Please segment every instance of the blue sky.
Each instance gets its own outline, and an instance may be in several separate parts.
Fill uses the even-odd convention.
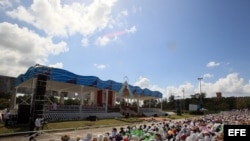
[[[250,96],[250,67],[249,63],[250,57],[250,1],[246,0],[209,0],[205,1],[195,0],[160,0],[156,1],[134,0],[64,0],[29,0],[25,1],[15,0],[0,0],[0,9],[0,75],[15,76],[24,73],[31,66],[39,64],[66,69],[74,73],[87,76],[91,75],[96,76],[103,80],[113,80],[122,83],[127,77],[129,84],[160,91],[167,97],[172,94],[178,96],[182,96],[182,89],[184,89],[184,94],[186,98],[193,94],[199,92],[199,84],[198,77],[202,77],[201,86],[202,91],[206,93],[208,97],[214,97],[216,92],[221,91],[223,96]]]

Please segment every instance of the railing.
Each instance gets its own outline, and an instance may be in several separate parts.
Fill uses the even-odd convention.
[[[51,112],[49,111],[58,112],[68,112],[66,111],[71,112],[105,112],[105,108],[103,107],[88,105],[81,105],[83,106],[77,105],[57,105],[57,107],[56,108],[51,105],[44,105],[44,111]]]

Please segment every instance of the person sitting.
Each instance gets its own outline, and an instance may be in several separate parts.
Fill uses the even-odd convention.
[[[10,116],[10,112],[8,110],[4,117],[5,122],[5,126],[8,126],[9,124]]]
[[[35,137],[31,136],[29,139],[29,141],[36,141]]]
[[[92,141],[98,141],[97,138],[98,137],[93,137]]]
[[[107,136],[104,136],[103,141],[109,141]]]
[[[68,135],[64,135],[61,137],[61,141],[69,141],[70,140],[70,136]]]
[[[111,134],[109,136],[110,140],[113,140],[115,137],[116,139],[116,137],[118,133],[116,128],[113,128]]]
[[[97,140],[99,141],[103,141],[104,136],[102,134],[98,134],[97,136]]]
[[[92,139],[92,134],[88,133],[86,136],[85,141],[91,141]]]
[[[121,127],[119,133],[120,135],[125,136],[126,132],[125,132],[123,127]]]
[[[78,135],[76,138],[76,141],[83,141]]]

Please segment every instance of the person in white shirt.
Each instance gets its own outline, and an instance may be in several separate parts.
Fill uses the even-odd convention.
[[[57,110],[57,103],[54,102],[53,105],[53,110]]]
[[[5,126],[8,126],[9,124],[10,116],[10,112],[8,111],[5,115],[4,119],[5,121]]]
[[[37,116],[36,120],[35,121],[35,127],[36,131],[40,131],[39,130],[41,126],[41,121],[44,120],[40,117],[42,116]]]

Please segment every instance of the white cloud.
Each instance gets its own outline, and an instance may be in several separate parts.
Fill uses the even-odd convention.
[[[140,76],[138,81],[133,84],[136,86],[138,86],[142,88],[149,88],[150,87],[150,83],[149,79],[144,77]]]
[[[163,93],[164,93],[164,89],[161,88],[157,85],[153,85],[151,84],[149,79],[145,77],[140,76],[138,79],[139,80],[135,82],[134,85],[137,86],[138,86],[144,89],[145,88],[147,88],[153,91],[159,91]]]
[[[129,29],[128,29],[117,31],[111,32],[105,35],[104,36],[104,37],[113,38],[118,38],[118,37],[123,35],[126,34],[130,33],[134,34],[137,30],[135,26],[133,26]]]
[[[202,81],[201,86],[202,92],[205,92],[207,95],[207,97],[214,97],[216,96],[216,92],[222,92],[222,96],[228,97],[229,96],[244,96],[249,95],[250,91],[250,84],[246,83],[245,85],[243,78],[240,78],[238,73],[230,73],[232,74],[228,74],[225,78],[221,78],[216,81],[217,82],[211,83],[206,82],[204,81],[206,80]],[[199,88],[197,88],[193,91],[198,92],[199,90]]]
[[[10,17],[15,18],[28,23],[36,27],[37,28],[42,30],[51,36],[66,36],[74,34],[77,32],[81,33],[83,35],[89,35],[97,31],[100,31],[107,27],[113,21],[111,14],[112,8],[116,1],[117,0],[94,0],[92,3],[88,4],[74,2],[71,4],[61,4],[61,0],[54,0],[50,1],[46,0],[35,0],[30,7],[26,8],[27,7],[20,6],[16,9],[11,11],[7,11],[7,13]]]
[[[132,8],[132,13],[135,14],[142,11],[142,7],[138,7],[134,6]]]
[[[102,37],[98,37],[95,43],[97,44],[95,45],[103,46],[107,45],[110,41],[110,38],[106,37],[108,36],[104,36]]]
[[[136,26],[132,26],[131,28],[126,30],[128,34],[129,33],[135,33],[137,31]]]
[[[210,67],[215,67],[220,65],[220,63],[217,63],[213,61],[210,62],[205,66]]]
[[[212,78],[214,76],[212,74],[206,73],[208,74],[204,74],[203,77],[204,78]]]
[[[0,0],[0,10],[3,9],[3,10],[7,8],[12,7],[12,3],[8,0]]]
[[[126,10],[122,11],[121,10],[121,14],[125,16],[128,16],[128,11]]]
[[[89,41],[88,38],[83,38],[81,41],[81,43],[83,47],[87,47],[89,45]]]
[[[217,80],[217,81],[213,83],[207,82],[204,79],[201,84],[201,91],[206,93],[207,98],[208,97],[214,97],[216,96],[216,92],[222,92],[222,96],[226,97],[233,96],[248,96],[250,92],[250,83],[248,82],[244,83],[244,82],[243,78],[239,78],[238,74],[236,73],[230,73],[232,74],[228,74],[225,78],[221,78]],[[150,80],[149,79],[144,77],[140,77],[138,81],[133,84],[142,88],[148,88],[148,89],[160,91],[163,95],[163,97],[169,98],[170,94],[176,96],[176,98],[190,98],[190,95],[194,94],[199,92],[199,83],[196,87],[189,82],[187,82],[176,87],[177,86],[168,86],[164,89],[159,87],[155,85],[150,84]],[[184,94],[183,92],[184,89]]]
[[[222,93],[222,94],[225,93],[233,94],[234,93],[239,94],[240,92],[240,94],[244,93],[243,88],[244,82],[243,78],[239,78],[238,75],[238,73],[232,73],[228,75],[226,76],[228,77],[222,78],[221,78],[218,80],[213,84],[213,88],[214,92],[219,91],[223,92]]]
[[[134,26],[133,26],[129,29],[124,30],[120,31],[117,31],[109,33],[101,37],[98,37],[95,42],[96,45],[100,46],[104,46],[108,44],[112,41],[116,40],[120,37],[118,36],[121,36],[125,34],[132,33],[133,35],[136,31],[136,27]]]
[[[48,59],[49,55],[57,55],[61,53],[69,51],[68,50],[67,45],[65,42],[53,43],[53,42],[50,37],[45,38],[40,36],[32,31],[24,27],[25,28],[20,28],[18,25],[5,22],[1,23],[0,24],[0,51],[1,49],[0,56],[0,74],[12,76],[16,77],[18,75],[26,71],[27,67],[37,64],[44,64],[48,63]],[[14,39],[15,41],[12,40]]]
[[[169,98],[170,95],[173,95],[180,98],[187,98],[191,95],[189,94],[193,94],[194,92],[194,87],[191,83],[187,82],[186,83],[179,86],[178,87],[170,86],[167,87],[165,93],[164,91],[164,96],[168,98]]]
[[[153,85],[151,84],[149,79],[145,77],[140,76],[138,80],[133,84],[136,86],[138,86],[142,88],[147,88],[154,91],[158,91],[162,93],[164,98],[169,98],[170,95],[173,95],[180,98],[183,98],[183,96],[186,98],[190,96],[190,94],[193,94],[194,92],[194,87],[191,83],[187,82],[186,83],[181,85],[177,87],[173,86],[169,86],[166,88],[162,88],[157,85]],[[184,91],[184,96],[183,93],[183,89]]]
[[[50,64],[49,67],[58,68],[63,68],[63,64],[64,63],[60,62],[55,64]]]
[[[105,69],[107,66],[103,64],[94,64],[94,68],[95,67],[99,69]]]

